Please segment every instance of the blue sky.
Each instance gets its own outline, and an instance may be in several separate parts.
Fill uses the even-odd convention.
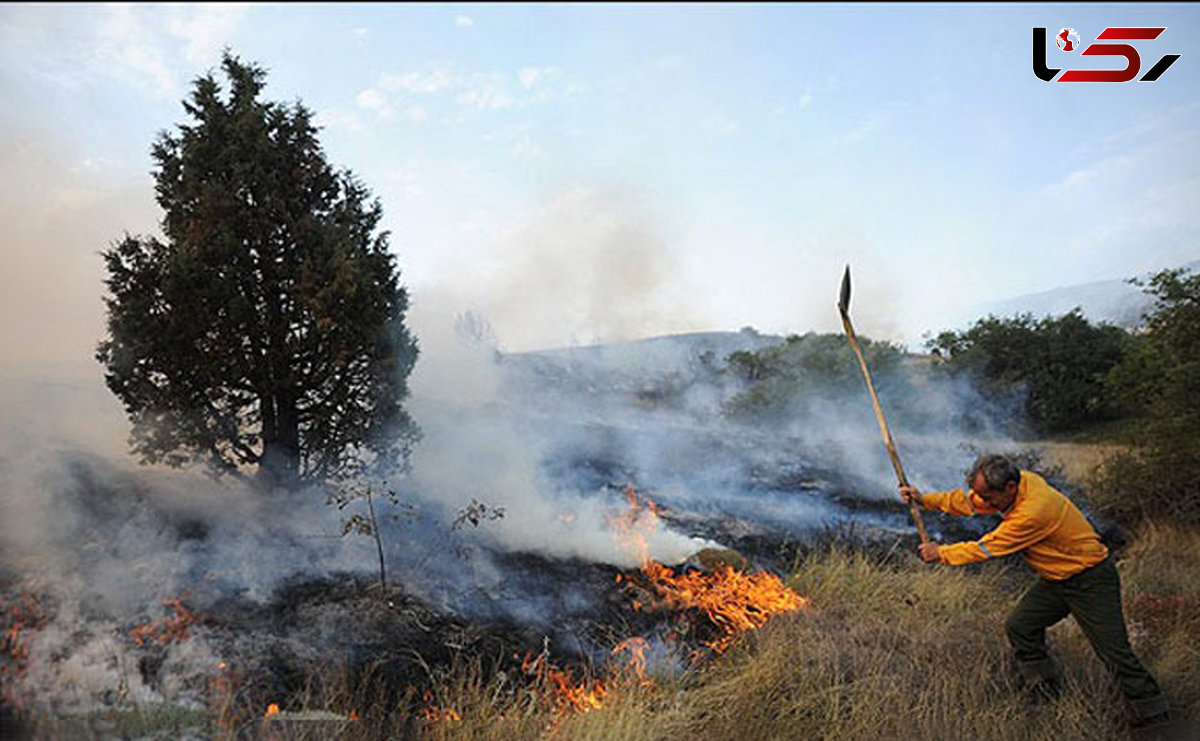
[[[917,343],[921,334],[954,325],[980,303],[1086,281],[1130,277],[1200,257],[1200,6],[1195,4],[1015,5],[470,5],[5,5],[0,8],[0,234],[0,309],[13,318],[0,340],[30,362],[87,361],[102,330],[100,250],[122,234],[156,230],[149,149],[156,133],[186,121],[180,103],[194,77],[216,68],[223,47],[268,69],[267,98],[300,102],[317,113],[328,159],[355,172],[381,200],[420,331],[435,333],[460,311],[477,310],[491,321],[503,347],[514,350],[750,325],[767,332],[836,331],[834,303],[843,264],[855,270],[854,311],[860,334]],[[1041,82],[1030,71],[1033,26],[1076,29],[1085,47],[1105,26],[1167,26],[1158,40],[1138,42],[1143,71],[1166,52],[1184,55],[1157,83],[1067,84]],[[1051,44],[1046,57],[1054,68],[1112,68],[1108,60],[1061,52]]]

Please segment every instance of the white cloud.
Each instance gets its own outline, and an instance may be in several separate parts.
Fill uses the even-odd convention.
[[[351,33],[358,37],[365,37],[369,32],[368,28],[362,27],[359,27],[352,29]]]
[[[374,111],[378,111],[386,107],[386,100],[381,92],[372,88],[370,88],[360,92],[356,97],[356,103],[363,108]]]
[[[473,17],[465,15],[456,15],[454,21],[455,25],[459,27],[471,27],[475,25]]]
[[[143,75],[148,78],[158,93],[165,95],[174,95],[176,89],[173,78],[164,61],[161,52],[155,47],[138,43],[129,43],[116,50],[115,57],[119,62],[135,72]]]
[[[1082,165],[1047,156],[1042,163],[1043,172],[1058,179],[1029,194],[1028,215],[1023,221],[1039,234],[1055,234],[1053,255],[1046,256],[1068,266],[1077,280],[1100,279],[1145,272],[1195,258],[1195,237],[1200,231],[1200,214],[1194,206],[1200,196],[1200,178],[1194,176],[1200,166],[1200,155],[1193,144],[1197,131],[1182,122],[1172,130],[1158,114],[1143,118],[1118,135],[1080,143],[1080,148],[1091,155]]]
[[[1114,177],[1128,172],[1142,163],[1143,158],[1138,152],[1121,154],[1103,158],[1089,167],[1078,169],[1070,172],[1057,182],[1045,188],[1047,195],[1064,195],[1070,191],[1083,187],[1109,181]]]
[[[519,69],[516,75],[517,80],[521,87],[526,93],[526,100],[533,101],[544,100],[555,95],[564,95],[576,91],[558,84],[563,78],[563,73],[559,68],[552,66],[527,66]]]
[[[536,67],[522,67],[517,74],[518,80],[525,89],[530,89],[536,84],[543,75],[543,69]]]
[[[505,77],[497,73],[483,75],[477,75],[469,82],[464,91],[457,96],[456,100],[465,106],[479,110],[500,110],[512,107],[514,100],[512,96],[508,91]]]
[[[249,5],[238,3],[222,3],[188,6],[175,6],[167,24],[167,30],[173,36],[186,42],[184,55],[188,62],[194,65],[211,61],[223,46],[228,45],[233,31],[249,10]]]
[[[335,109],[327,109],[318,112],[314,118],[314,124],[321,128],[350,131],[355,133],[364,131],[367,127],[356,114]]]
[[[110,66],[112,72],[120,77],[126,77],[137,84],[150,87],[159,95],[175,95],[175,84],[161,50],[149,40],[152,35],[139,16],[135,7],[127,5],[108,6],[108,14],[101,25],[98,34],[96,55],[102,63]]]
[[[394,96],[415,95],[431,96],[445,92],[454,92],[454,101],[464,108],[477,111],[499,111],[545,100],[566,91],[558,83],[563,77],[561,70],[552,66],[523,66],[514,74],[498,71],[463,73],[441,66],[432,65],[423,69],[381,74],[375,89]],[[423,107],[410,107],[404,117],[409,120],[425,120],[430,113]],[[359,105],[373,109],[382,105],[385,100],[372,96],[358,100]],[[403,100],[395,96],[386,102],[397,107]]]
[[[398,74],[392,74],[386,73],[381,75],[379,85],[386,91],[430,94],[440,92],[456,85],[456,81],[452,75],[445,70],[437,69],[423,71],[409,71]]]
[[[21,34],[38,54],[40,72],[59,84],[95,85],[99,76],[111,77],[160,97],[177,97],[184,81],[195,74],[198,68],[213,63],[223,46],[229,45],[231,36],[248,12],[248,6],[241,4],[167,5],[114,4],[95,7],[90,13],[71,15],[94,19],[81,28],[76,21],[66,21],[67,14],[41,14],[30,17],[34,26]],[[64,46],[63,38],[71,39]]]
[[[373,112],[380,118],[389,118],[393,115],[393,111],[386,98],[381,92],[373,88],[369,88],[360,92],[355,99],[356,104],[361,108]]]

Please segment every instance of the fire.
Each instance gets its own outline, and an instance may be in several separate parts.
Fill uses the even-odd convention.
[[[34,633],[41,630],[49,621],[49,617],[33,594],[23,591],[3,614],[3,644],[0,659],[0,703],[16,708],[22,707],[25,699],[18,690],[18,684],[9,680],[25,677],[30,657],[30,643]]]
[[[613,527],[619,543],[636,555],[639,565],[649,562],[649,551],[646,538],[658,529],[660,520],[658,508],[654,502],[648,499],[639,500],[633,487],[630,483],[626,488],[626,496],[629,506],[627,510],[616,515],[609,515],[609,522]]]
[[[161,645],[184,640],[188,637],[188,630],[190,626],[198,622],[197,616],[178,599],[163,600],[163,606],[171,607],[174,611],[174,616],[160,620],[135,628],[128,633],[138,646],[144,646],[150,642],[155,642]]]
[[[441,721],[452,722],[462,721],[459,713],[451,708],[441,708],[437,705],[433,703],[434,698],[433,694],[430,690],[426,690],[423,697],[426,707],[419,711],[419,715],[427,722],[432,723]]]
[[[234,736],[236,728],[244,722],[245,718],[240,717],[243,713],[236,700],[243,685],[244,676],[225,661],[220,661],[214,674],[209,679],[207,690],[207,704],[209,711],[216,719],[216,725],[219,731],[218,737],[224,738]]]
[[[22,593],[7,612],[6,619],[7,624],[4,634],[4,651],[12,660],[18,671],[22,671],[28,659],[28,647],[26,637],[22,634],[40,629],[48,620],[34,596],[29,593]]]
[[[587,681],[576,683],[570,674],[553,666],[544,651],[535,658],[528,653],[522,661],[522,670],[537,679],[538,683],[547,688],[544,697],[557,709],[565,709],[580,713],[585,713],[601,708],[607,693],[604,683],[598,680],[592,682],[589,688]]]
[[[639,499],[631,484],[625,491],[630,510],[610,519],[616,530],[618,539],[638,555],[641,571],[646,576],[653,591],[669,606],[686,609],[699,609],[720,631],[720,635],[703,643],[718,654],[728,649],[741,634],[761,628],[771,616],[788,613],[808,605],[808,601],[791,590],[775,575],[763,572],[747,573],[726,565],[712,573],[694,572],[677,574],[671,568],[649,559],[646,537],[659,526],[659,510],[650,499]],[[633,608],[641,609],[641,602],[634,599]]]
[[[636,677],[644,679],[646,664],[645,652],[648,646],[646,640],[639,636],[634,636],[618,643],[612,650],[612,655],[617,656],[624,652],[628,653],[627,664],[630,670]]]
[[[704,643],[718,653],[723,653],[741,634],[763,627],[771,616],[788,613],[807,605],[807,600],[794,593],[775,575],[763,572],[755,573],[739,572],[728,566],[713,574],[698,572],[676,574],[669,568],[655,562],[649,562],[642,569],[658,593],[670,605],[701,610],[721,632],[718,637]]]
[[[279,715],[280,711],[279,705],[276,703],[270,703],[267,708],[264,717],[269,718]]]

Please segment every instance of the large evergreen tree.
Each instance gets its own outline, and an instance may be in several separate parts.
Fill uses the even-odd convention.
[[[380,204],[350,172],[335,170],[325,159],[310,112],[299,103],[290,105],[260,101],[265,72],[226,53],[222,61],[228,92],[210,74],[196,80],[184,107],[191,120],[173,133],[162,132],[153,147],[157,200],[164,212],[162,238],[126,236],[103,253],[107,268],[108,336],[96,351],[110,389],[120,398],[132,422],[131,445],[145,462],[184,463],[203,460],[222,472],[241,474],[256,465],[260,479],[276,485],[332,477],[367,459],[403,462],[416,429],[401,405],[418,350],[403,321],[408,299],[388,246],[388,234],[377,230],[382,214]]]

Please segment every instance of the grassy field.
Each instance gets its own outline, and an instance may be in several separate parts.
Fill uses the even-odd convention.
[[[1067,692],[1054,704],[1030,706],[1015,683],[1002,623],[1035,575],[1016,558],[964,567],[923,564],[908,545],[874,553],[833,543],[809,551],[795,562],[786,583],[810,604],[744,636],[724,655],[667,676],[648,668],[652,680],[631,671],[583,681],[581,691],[593,692],[588,702],[568,703],[553,674],[486,674],[469,656],[447,671],[433,670],[434,688],[427,698],[383,699],[369,676],[353,683],[334,668],[314,678],[313,690],[303,696],[281,699],[282,713],[263,719],[261,707],[213,706],[207,714],[145,707],[104,718],[47,720],[38,731],[46,738],[387,739],[737,739],[977,739],[1015,741],[1151,738],[1200,740],[1200,530],[1151,521],[1130,534],[1130,544],[1118,556],[1131,643],[1171,700],[1175,721],[1163,736],[1132,734],[1125,702],[1072,618],[1049,630],[1049,641],[1065,668]],[[1070,479],[1093,468],[1094,446],[1067,443],[1043,450],[1048,462],[1062,467]],[[422,713],[400,712],[398,707],[424,707]]]
[[[874,555],[832,546],[798,559],[788,584],[811,601],[809,608],[775,620],[715,661],[671,679],[644,680],[630,674],[610,678],[601,706],[583,714],[553,702],[554,686],[548,681],[516,691],[504,679],[485,678],[467,662],[449,675],[436,694],[428,720],[381,715],[323,728],[278,724],[275,738],[582,739],[933,739],[968,738],[1018,741],[1132,738],[1125,703],[1072,619],[1051,628],[1049,641],[1066,668],[1067,693],[1051,705],[1029,706],[1013,680],[1002,624],[1010,607],[1034,575],[1018,563],[993,563],[960,568],[925,565],[903,550]],[[1195,638],[1200,623],[1200,533],[1153,525],[1141,532],[1120,562],[1133,645],[1172,700],[1176,724],[1169,738],[1187,738],[1200,714],[1200,649]],[[361,689],[309,701],[346,715],[349,705],[368,706],[370,701]]]
[[[237,713],[233,707],[215,708],[204,718],[148,708],[114,718],[50,722],[41,729],[49,738],[482,739],[681,739],[930,739],[969,738],[1018,741],[1132,738],[1124,702],[1072,619],[1051,628],[1049,640],[1066,669],[1067,694],[1053,705],[1029,706],[1014,683],[1002,624],[1021,591],[1035,576],[1017,561],[954,567],[922,564],[906,549],[874,554],[832,545],[799,558],[787,583],[810,600],[809,608],[772,620],[763,630],[748,634],[725,655],[671,678],[644,679],[631,672],[605,678],[606,690],[588,713],[564,704],[552,677],[513,682],[513,677],[486,676],[468,659],[444,675],[421,715],[400,714],[373,696],[370,678],[356,686],[338,680],[323,682],[324,690],[288,700],[277,719]],[[1200,643],[1200,533],[1157,524],[1141,530],[1120,561],[1131,642],[1171,699],[1181,739],[1200,726]]]
[[[880,558],[833,548],[798,561],[790,585],[811,599],[812,609],[773,622],[710,667],[684,679],[645,686],[630,682],[614,687],[604,707],[584,715],[555,716],[533,706],[480,706],[485,690],[449,691],[444,702],[462,709],[460,721],[435,723],[425,731],[430,738],[481,739],[558,737],[576,739],[781,739],[786,738],[879,739],[1117,739],[1129,736],[1124,702],[1073,621],[1064,621],[1050,631],[1050,640],[1066,669],[1068,693],[1054,705],[1029,707],[1013,683],[1002,625],[1009,608],[1032,575],[1017,565],[959,568],[925,565],[908,556]],[[1200,535],[1159,527],[1143,534],[1121,564],[1134,645],[1174,702],[1176,716],[1195,719],[1200,708],[1200,651],[1194,638],[1200,625]]]

